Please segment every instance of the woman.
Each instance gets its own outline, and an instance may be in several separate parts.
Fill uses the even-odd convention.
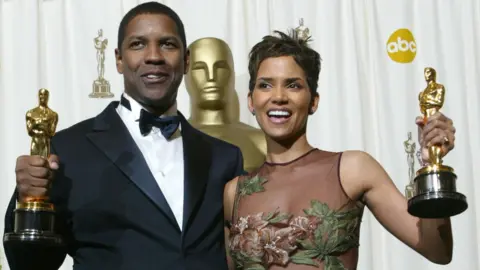
[[[320,68],[320,55],[307,46],[307,42],[277,31],[280,37],[268,36],[254,46],[250,54],[249,70],[250,76],[249,108],[266,134],[268,153],[265,164],[248,175],[237,177],[226,185],[224,197],[226,224],[226,237],[230,268],[238,269],[356,269],[358,260],[359,231],[364,207],[368,207],[381,224],[397,238],[431,261],[440,264],[448,264],[452,256],[452,238],[450,219],[419,219],[407,213],[407,202],[379,163],[363,151],[347,151],[340,153],[319,150],[308,143],[306,136],[307,116],[316,112],[319,100],[317,85]],[[455,131],[450,120],[438,112],[424,127],[421,134],[424,160],[428,160],[427,144],[443,143],[444,154],[453,149]],[[421,116],[416,123],[422,126]]]

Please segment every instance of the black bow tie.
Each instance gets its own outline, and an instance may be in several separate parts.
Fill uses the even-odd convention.
[[[168,140],[176,131],[180,123],[180,116],[175,116],[159,117],[143,109],[142,109],[140,113],[139,125],[140,129],[142,135],[147,135],[151,130],[153,126],[154,126],[160,129],[163,136]]]
[[[144,136],[148,134],[151,130],[153,126],[154,126],[160,129],[163,136],[168,140],[176,131],[180,123],[180,117],[178,116],[159,117],[143,109],[140,111],[139,127],[142,135]],[[131,106],[129,101],[122,95],[120,102],[126,109],[131,110]]]

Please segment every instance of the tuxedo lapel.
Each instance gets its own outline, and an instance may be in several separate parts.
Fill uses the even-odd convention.
[[[163,194],[155,180],[141,152],[114,108],[118,107],[118,102],[112,102],[102,113],[95,118],[92,132],[87,134],[87,136],[93,144],[101,150],[129,179],[158,207],[166,216],[174,226],[178,228],[178,225],[170,208]]]
[[[211,152],[211,148],[208,141],[203,138],[198,131],[193,128],[180,113],[181,118],[183,146],[184,150],[184,202],[183,225],[183,231],[186,231],[190,225],[203,198],[207,182],[208,182],[212,156]]]

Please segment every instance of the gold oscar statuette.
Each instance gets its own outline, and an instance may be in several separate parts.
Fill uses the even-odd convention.
[[[45,246],[62,245],[63,243],[61,236],[55,233],[55,208],[53,204],[48,201],[48,197],[34,197],[28,198],[23,202],[19,202],[14,212],[15,220],[13,232],[5,234],[4,239],[4,243],[29,243],[40,244]],[[58,114],[48,107],[49,93],[48,89],[39,89],[38,96],[39,105],[26,113],[26,123],[28,134],[31,138],[30,155],[37,155],[47,159],[50,154],[50,142],[56,131],[58,120]]]
[[[94,46],[97,51],[97,69],[98,77],[93,83],[92,87],[92,91],[89,95],[90,98],[111,98],[115,95],[110,92],[110,85],[108,81],[104,78],[105,68],[105,51],[108,44],[108,39],[103,37],[103,30],[99,28],[98,32],[98,36],[94,38]]]
[[[457,177],[452,167],[444,165],[442,159],[444,154],[440,145],[433,145],[428,147],[429,161],[418,170],[414,179],[414,193],[408,202],[408,211],[411,215],[422,218],[445,218],[457,215],[465,211],[468,207],[467,201],[465,196],[457,191],[456,186]],[[433,115],[443,107],[445,98],[445,86],[436,82],[436,70],[430,67],[424,68],[424,74],[427,86],[418,96],[421,114],[423,114],[425,123]]]
[[[408,199],[412,198],[414,194],[414,181],[415,173],[414,175],[415,163],[414,156],[416,148],[416,144],[412,139],[412,133],[408,131],[407,135],[407,139],[404,143],[404,149],[407,155],[407,159],[409,180],[409,184],[406,186],[405,191],[405,197]]]
[[[304,25],[304,21],[302,17],[299,21],[299,26],[294,29],[296,37],[297,37],[301,40],[307,41],[310,36],[310,32],[309,28]]]

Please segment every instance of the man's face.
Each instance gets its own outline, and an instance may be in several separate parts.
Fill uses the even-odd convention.
[[[125,30],[125,37],[120,48],[115,51],[117,71],[124,76],[125,91],[142,105],[153,108],[166,110],[175,103],[178,88],[186,71],[188,64],[188,55],[184,51],[181,39],[177,31],[177,27],[174,21],[166,15],[162,14],[143,14],[135,17],[127,26]]]

